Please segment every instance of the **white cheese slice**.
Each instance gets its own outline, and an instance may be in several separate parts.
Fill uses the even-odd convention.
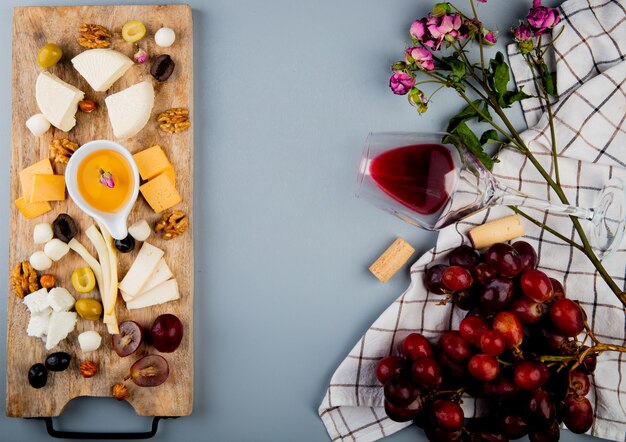
[[[178,284],[176,279],[171,279],[145,292],[129,301],[126,305],[128,310],[143,308],[176,300],[180,298]]]
[[[162,250],[146,242],[144,242],[135,260],[125,276],[119,284],[119,289],[127,294],[133,297],[140,293],[158,266],[164,254]]]
[[[74,67],[96,92],[103,92],[109,89],[113,83],[123,76],[126,71],[134,64],[130,58],[120,52],[110,49],[91,49],[82,52],[70,60]]]
[[[43,338],[47,334],[49,326],[50,319],[52,311],[49,307],[46,310],[40,313],[35,314],[31,314],[29,322],[27,328],[27,334],[34,337]]]
[[[37,78],[35,89],[36,100],[40,110],[52,125],[65,132],[69,131],[75,126],[76,122],[75,115],[78,107],[78,103],[84,98],[84,93],[75,87],[63,81],[56,76],[46,71],[42,71]]]
[[[48,303],[55,312],[68,311],[74,306],[75,300],[68,290],[62,287],[55,287],[48,292],[47,299]]]
[[[135,296],[141,296],[142,293],[147,291],[161,284],[174,276],[164,258],[161,258],[157,267],[154,271],[145,285],[141,290],[142,291]],[[122,296],[125,302],[129,302],[134,297],[122,290]]]
[[[57,312],[53,311],[51,315],[48,330],[46,337],[46,349],[50,350],[55,347],[71,333],[74,329],[76,324],[77,316],[76,312]]]
[[[128,138],[133,136],[142,130],[150,118],[154,102],[154,90],[151,81],[143,81],[119,92],[106,97],[105,101],[115,138]]]
[[[29,310],[31,314],[36,314],[44,312],[51,309],[49,304],[47,296],[48,292],[46,288],[42,288],[31,293],[24,298],[23,302]]]

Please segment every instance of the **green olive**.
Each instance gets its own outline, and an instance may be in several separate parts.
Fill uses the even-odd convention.
[[[102,313],[102,304],[98,301],[94,299],[87,298],[83,298],[76,301],[75,306],[76,311],[83,319],[88,320],[95,321],[99,319]]]
[[[63,53],[61,48],[55,44],[50,43],[43,46],[38,52],[37,57],[37,61],[40,66],[44,68],[49,68],[55,65],[61,58]]]

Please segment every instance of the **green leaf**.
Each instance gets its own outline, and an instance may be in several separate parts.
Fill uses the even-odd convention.
[[[448,123],[446,130],[449,133],[453,133],[459,125],[474,118],[476,118],[478,114],[474,107],[468,104],[465,108],[451,118]],[[482,100],[475,100],[473,103],[474,106],[478,107]]]
[[[549,71],[548,67],[544,62],[541,69],[542,71],[542,78],[546,92],[553,97],[557,97],[556,87],[553,76]]]
[[[494,161],[483,149],[481,142],[470,128],[464,123],[460,123],[453,133],[458,136],[472,154],[474,154],[478,159],[487,169],[491,169],[493,167]]]
[[[488,118],[483,118],[483,116],[479,114],[478,117],[478,121],[480,122],[484,122],[488,121],[492,119],[489,108],[489,106],[486,101],[483,101],[483,103],[481,109],[481,113]]]
[[[450,6],[448,2],[443,2],[441,3],[436,3],[433,8],[432,15],[435,17],[440,17],[444,15],[448,14],[452,11]]]
[[[498,52],[495,58],[490,60],[491,71],[493,78],[490,83],[496,95],[501,106],[505,106],[506,105],[503,100],[504,95],[507,91],[507,87],[510,80],[509,68],[504,59],[504,56],[502,52]]]
[[[487,144],[492,144],[498,142],[499,142],[498,137],[497,131],[493,129],[484,132],[481,136],[480,140],[479,140],[481,145],[483,146]]]
[[[523,87],[519,87],[521,88],[517,91],[508,91],[504,94],[503,99],[505,107],[510,107],[514,103],[532,97],[523,91]]]
[[[465,65],[461,60],[454,56],[449,56],[441,58],[441,67],[445,70],[451,71],[451,73],[448,77],[451,81],[456,83],[461,81],[465,77],[466,73],[466,69]]]

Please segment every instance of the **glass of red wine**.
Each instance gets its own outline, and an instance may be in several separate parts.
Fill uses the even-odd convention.
[[[494,176],[467,148],[456,136],[443,133],[388,132],[384,133],[369,133],[359,167],[356,195],[409,223],[428,230],[441,229],[485,208],[501,205],[527,207],[577,217],[589,221],[590,241],[600,257],[606,258],[619,247],[626,227],[626,187],[623,181],[617,178],[611,179],[600,193],[593,208],[587,208],[558,204],[524,194],[501,183]]]

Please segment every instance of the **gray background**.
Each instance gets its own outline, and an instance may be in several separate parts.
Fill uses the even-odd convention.
[[[369,131],[442,129],[446,120],[461,107],[454,94],[440,93],[427,114],[419,119],[403,98],[395,96],[388,90],[389,64],[403,56],[411,20],[426,13],[435,0],[312,0],[191,1],[194,19],[196,172],[195,183],[196,278],[195,325],[195,399],[193,416],[163,423],[156,440],[283,441],[324,441],[329,439],[316,411],[332,373],[366,328],[408,285],[407,269],[383,286],[366,269],[396,236],[404,236],[421,254],[434,244],[435,234],[419,231],[353,197],[357,161],[366,135]],[[0,9],[0,85],[1,132],[0,208],[0,287],[7,287],[10,125],[11,8],[27,2],[2,2]],[[136,417],[130,406],[110,399],[80,399],[71,403],[55,426],[68,430],[145,431],[150,419]],[[503,42],[508,40],[508,28],[530,7],[530,0],[491,0],[480,8],[485,23],[499,26]],[[48,438],[42,422],[7,418],[0,412],[0,441],[34,441]],[[0,398],[5,399],[6,296],[0,296]],[[426,440],[421,432],[413,427],[388,438],[392,441]],[[582,441],[586,437],[564,433],[563,440]],[[522,128],[521,112],[514,109],[515,122]],[[40,4],[73,3],[43,0]]]

